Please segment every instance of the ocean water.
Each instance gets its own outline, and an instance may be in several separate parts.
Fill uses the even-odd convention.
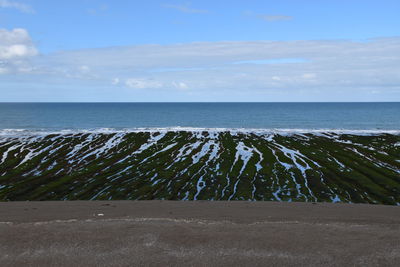
[[[94,129],[102,129],[106,128],[119,130],[141,128],[171,128],[182,127],[205,128],[226,128],[267,129],[295,129],[318,130],[330,129],[353,130],[400,130],[400,102],[394,103],[0,103],[0,131],[16,130],[35,131],[48,131]]]

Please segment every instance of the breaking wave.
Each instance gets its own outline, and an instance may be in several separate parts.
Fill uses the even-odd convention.
[[[396,129],[316,129],[304,129],[296,128],[292,129],[272,128],[218,128],[196,127],[183,127],[178,126],[174,127],[150,127],[128,128],[104,128],[82,129],[58,129],[54,130],[44,129],[0,129],[0,137],[5,136],[19,136],[60,134],[65,135],[87,133],[109,134],[116,133],[130,133],[147,132],[151,133],[158,132],[212,132],[217,133],[222,132],[239,133],[270,134],[282,135],[303,134],[313,134],[315,135],[327,133],[345,134],[354,135],[376,135],[385,134],[400,135],[400,130]]]

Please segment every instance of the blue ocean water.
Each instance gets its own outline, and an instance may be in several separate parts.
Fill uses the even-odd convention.
[[[134,128],[173,127],[226,128],[292,129],[338,129],[361,130],[400,130],[400,102],[394,103],[0,103],[0,129],[50,130],[111,128],[120,129]]]

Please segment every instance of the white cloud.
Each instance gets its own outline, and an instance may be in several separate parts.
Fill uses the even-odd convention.
[[[0,54],[0,58],[3,59],[10,59],[18,57],[23,57],[28,56],[34,54],[34,51],[29,47],[25,45],[21,44],[15,44],[13,45],[5,46],[1,47]]]
[[[209,12],[208,10],[200,9],[198,9],[192,8],[186,5],[177,5],[165,4],[167,5],[163,5],[163,7],[177,10],[184,13],[191,13],[200,14],[204,14]]]
[[[78,68],[81,73],[85,74],[90,72],[91,70],[89,69],[91,68],[85,65],[83,65]]]
[[[268,22],[272,22],[287,21],[292,20],[294,17],[286,15],[278,14],[262,14],[251,11],[246,11],[243,13],[246,17],[247,16],[263,20]]]
[[[4,0],[0,0],[0,8],[12,8],[24,13],[33,13],[35,12],[33,8],[30,6],[26,4],[14,1]]]
[[[172,83],[173,87],[174,87],[178,89],[185,90],[189,88],[187,84],[183,82],[174,82]]]
[[[9,31],[5,29],[0,29],[0,45],[4,45],[23,44],[31,44],[31,39],[28,33],[25,29],[17,28],[10,31]]]
[[[30,37],[28,33],[25,29],[14,29],[10,31],[4,29],[0,29],[0,67],[8,71],[3,70],[1,73],[16,71],[20,69],[24,70],[28,70],[27,60],[37,55],[38,51],[32,42]]]
[[[4,61],[5,60],[34,56],[38,53],[36,48],[32,43],[31,39],[28,33],[25,29],[14,29],[10,31],[4,29],[0,29],[0,60]]]
[[[316,78],[316,74],[314,73],[306,73],[301,76],[305,79],[312,79]]]
[[[147,79],[135,78],[130,78],[125,81],[125,85],[130,88],[139,89],[153,89],[162,88],[163,86],[164,85],[160,82]]]
[[[276,15],[269,14],[265,15],[259,15],[258,17],[266,21],[272,22],[279,21],[285,21],[292,20],[293,18],[292,16],[282,15]]]
[[[116,85],[120,84],[120,79],[118,78],[113,78],[111,84]]]
[[[3,67],[0,67],[0,75],[3,74],[4,74],[8,73],[8,69]]]
[[[91,15],[97,15],[104,14],[108,9],[109,8],[108,5],[104,4],[101,4],[100,6],[93,8],[88,9],[87,12]]]

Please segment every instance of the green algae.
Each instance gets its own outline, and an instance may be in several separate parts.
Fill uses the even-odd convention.
[[[135,132],[120,134],[80,134],[60,135],[54,134],[38,138],[17,139],[19,138],[0,139],[0,159],[5,158],[0,165],[0,201],[21,200],[156,199],[184,200],[260,200],[374,203],[396,205],[400,204],[400,156],[400,135],[385,134],[368,136],[330,133],[323,135],[301,134],[265,136],[261,134],[220,132],[216,133],[182,131],[161,133]],[[241,141],[245,151],[238,150],[238,145]],[[158,137],[158,141],[151,141]]]

